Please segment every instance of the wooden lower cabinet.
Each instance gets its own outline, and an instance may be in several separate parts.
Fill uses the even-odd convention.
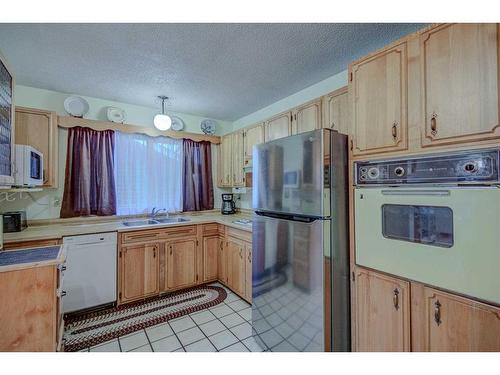
[[[246,243],[245,246],[245,299],[249,302],[251,303],[252,299],[252,244],[250,243]]]
[[[195,285],[198,278],[196,270],[196,263],[197,241],[195,238],[171,241],[166,244],[167,262],[166,270],[167,270],[165,279],[167,283],[167,290],[171,290],[185,288]]]
[[[216,280],[218,277],[218,265],[219,253],[221,246],[221,242],[220,238],[218,234],[214,235],[203,237],[203,271],[203,281],[206,282]]]
[[[227,272],[228,286],[235,292],[240,295],[245,295],[245,273],[246,269],[245,262],[245,243],[237,239],[232,238],[228,238],[226,247],[227,251]]]
[[[398,279],[360,268],[356,268],[354,281],[355,289],[355,302],[354,311],[356,324],[355,351],[410,351],[410,290],[409,283]]]
[[[411,287],[412,299],[412,351],[423,351],[471,352],[500,351],[500,308],[495,307],[421,285],[413,282]]]
[[[119,263],[120,261],[119,274],[119,303],[128,302],[155,295],[159,292],[159,253],[160,245],[157,241],[152,243],[143,243],[120,247]]]
[[[222,239],[221,240],[221,244],[219,248],[218,267],[218,280],[227,285],[228,283],[228,253],[227,246],[225,246],[226,243],[224,238]]]

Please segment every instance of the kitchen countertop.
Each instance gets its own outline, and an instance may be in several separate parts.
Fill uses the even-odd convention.
[[[4,233],[4,243],[61,238],[67,236],[108,232],[123,232],[172,227],[198,224],[217,223],[225,225],[234,228],[251,232],[252,228],[251,224],[237,224],[232,222],[239,219],[250,219],[251,215],[245,214],[223,215],[216,212],[212,211],[207,213],[171,215],[171,217],[181,217],[190,219],[189,221],[177,223],[161,224],[156,224],[140,226],[128,227],[122,224],[123,221],[137,221],[147,219],[147,217],[123,218],[115,218],[108,220],[100,218],[98,220],[94,219],[69,220],[66,222],[59,220],[57,222],[45,225],[33,225],[20,232],[10,233]]]
[[[0,265],[0,273],[3,272],[13,271],[37,267],[42,267],[63,264],[66,258],[66,245],[54,245],[56,246],[37,247],[3,252],[0,254],[9,255],[14,255],[13,262],[4,265]],[[44,257],[36,256],[42,253],[44,248],[52,250],[52,248],[57,251],[56,255]],[[30,256],[30,253],[35,254],[35,256]]]

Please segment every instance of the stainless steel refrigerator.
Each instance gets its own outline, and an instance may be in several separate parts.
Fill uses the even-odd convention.
[[[350,351],[350,308],[348,230],[347,157],[347,137],[329,129],[321,129],[276,140],[255,146],[253,150],[253,210],[252,319],[253,337],[264,350],[277,351]]]

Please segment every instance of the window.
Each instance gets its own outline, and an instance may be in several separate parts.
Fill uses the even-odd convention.
[[[115,137],[115,176],[117,211],[117,215],[125,215],[140,214],[150,212],[153,207],[164,208],[171,212],[182,211],[182,170],[183,160],[182,156],[183,144],[182,140],[178,140],[165,137],[151,137],[140,134],[130,134],[117,131]]]

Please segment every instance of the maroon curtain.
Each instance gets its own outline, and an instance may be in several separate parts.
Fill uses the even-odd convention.
[[[187,139],[183,139],[183,152],[184,164],[183,169],[184,173],[183,180],[183,211],[192,211],[209,210],[214,208],[214,200],[212,176],[211,145],[208,141],[197,142]]]
[[[89,128],[75,127],[69,128],[64,192],[61,210],[61,217],[65,218],[69,217],[93,215],[116,215],[116,199],[114,173],[114,130],[97,131]]]

